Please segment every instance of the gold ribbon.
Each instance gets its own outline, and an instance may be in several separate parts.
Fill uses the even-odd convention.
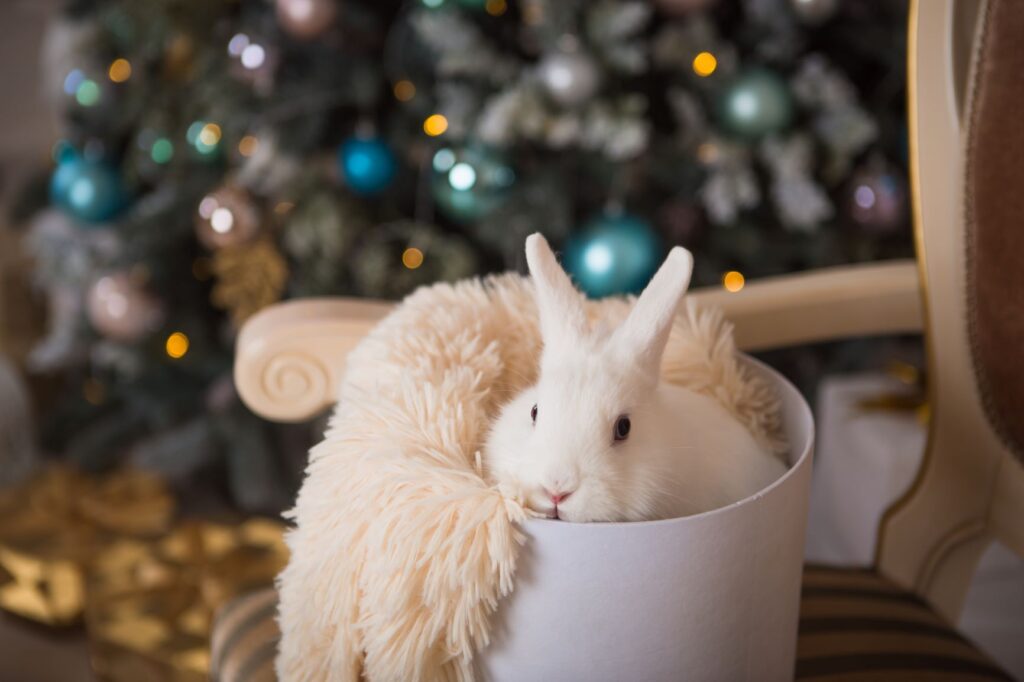
[[[287,560],[287,550],[283,541],[283,524],[257,518],[234,526],[194,521],[182,524],[165,537],[155,542],[121,541],[107,549],[96,563],[88,589],[86,623],[93,646],[96,671],[102,677],[113,679],[135,679],[142,669],[148,680],[181,682],[207,680],[209,664],[209,643],[212,618],[217,608],[243,592],[270,584]]]
[[[24,486],[0,492],[0,608],[45,624],[59,626],[75,622],[83,613],[85,597],[85,578],[91,563],[104,546],[121,536],[145,537],[158,535],[169,528],[174,510],[173,499],[159,480],[139,472],[123,471],[104,477],[91,477],[63,467],[52,467]]]

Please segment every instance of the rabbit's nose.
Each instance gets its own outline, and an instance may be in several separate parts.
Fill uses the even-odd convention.
[[[571,495],[573,491],[559,492],[553,492],[549,490],[545,489],[545,491],[556,506],[561,503],[565,500]]]

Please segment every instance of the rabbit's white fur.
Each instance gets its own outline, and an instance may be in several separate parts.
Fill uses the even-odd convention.
[[[534,282],[543,344],[539,381],[505,405],[490,432],[484,452],[486,472],[492,480],[516,492],[534,511],[569,521],[629,521],[684,516],[723,506],[764,489],[786,470],[781,461],[753,437],[747,427],[712,397],[659,381],[662,358],[676,314],[688,286],[693,265],[691,253],[675,246],[623,323],[613,330],[589,324],[581,294],[575,289],[542,236],[536,233],[527,239],[527,259]],[[627,416],[632,424],[627,439],[615,441],[614,428],[619,416]],[[571,493],[555,505],[551,494]],[[532,406],[537,405],[537,421],[531,417]]]

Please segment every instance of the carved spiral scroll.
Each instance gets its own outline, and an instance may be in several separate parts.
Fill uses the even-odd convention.
[[[328,370],[317,357],[309,353],[296,350],[288,350],[269,357],[261,373],[260,385],[264,399],[277,419],[301,419],[311,417],[330,404],[334,399],[330,394],[332,383]]]

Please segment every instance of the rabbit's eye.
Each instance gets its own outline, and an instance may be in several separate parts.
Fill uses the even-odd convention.
[[[531,409],[530,416],[531,414],[531,418],[534,423],[536,422],[538,412],[538,408],[537,404],[534,404]]]
[[[614,441],[623,441],[628,437],[631,427],[631,423],[628,416],[622,415],[617,420],[614,427]]]

